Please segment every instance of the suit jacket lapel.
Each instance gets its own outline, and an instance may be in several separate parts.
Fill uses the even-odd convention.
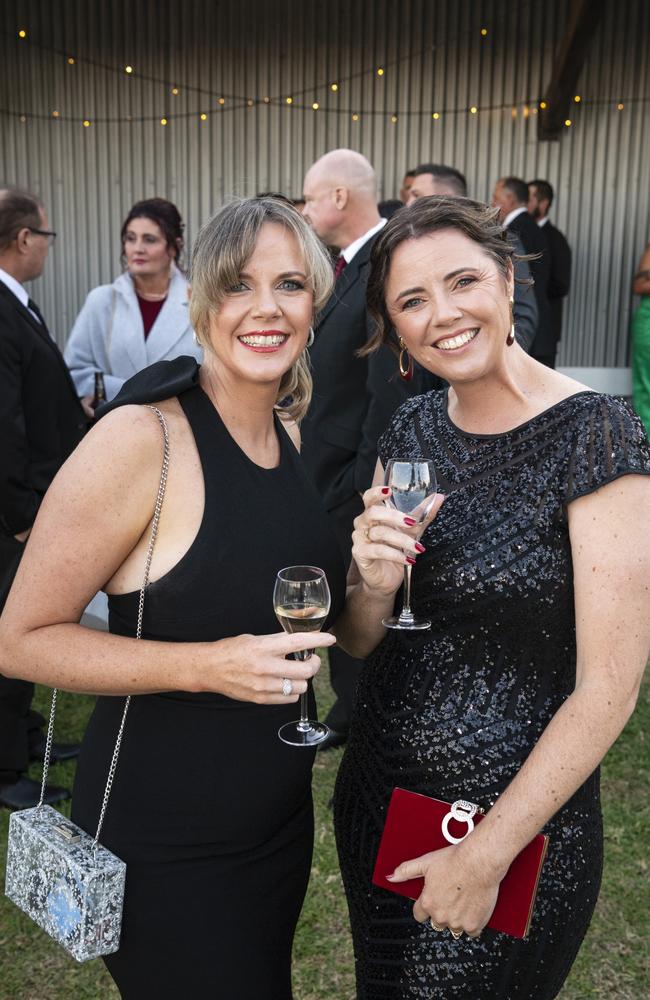
[[[322,326],[332,311],[345,297],[360,279],[365,267],[368,262],[371,250],[376,237],[372,237],[364,244],[343,271],[337,282],[333,292],[318,319],[318,329]]]

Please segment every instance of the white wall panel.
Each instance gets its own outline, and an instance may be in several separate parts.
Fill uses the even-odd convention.
[[[59,236],[46,273],[33,289],[62,344],[87,291],[119,271],[119,228],[132,202],[157,193],[176,201],[186,222],[189,243],[204,219],[228,197],[272,189],[298,195],[306,168],[322,152],[346,144],[370,157],[380,177],[381,197],[395,197],[403,171],[425,160],[451,163],[466,173],[472,195],[488,200],[495,180],[505,174],[548,177],[558,192],[552,216],[574,247],[575,271],[559,361],[567,365],[623,365],[627,362],[631,275],[650,233],[650,131],[647,124],[650,95],[650,5],[644,0],[608,0],[578,85],[583,99],[559,141],[538,143],[533,110],[548,80],[570,8],[568,0],[333,0],[329,2],[230,0],[131,0],[22,0],[0,0],[0,179],[33,189],[43,197]],[[129,63],[142,77],[113,71]],[[53,49],[76,56],[74,67]],[[28,30],[28,40],[18,40],[18,28]],[[472,103],[480,108],[475,117],[466,111]],[[86,115],[93,123],[88,129],[79,124]]]

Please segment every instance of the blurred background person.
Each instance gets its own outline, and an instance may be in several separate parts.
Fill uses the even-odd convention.
[[[504,177],[497,181],[493,192],[492,205],[498,207],[503,228],[511,238],[517,237],[523,247],[525,254],[536,255],[530,262],[530,268],[534,283],[533,289],[538,313],[536,333],[529,350],[531,356],[548,367],[555,368],[555,356],[557,344],[553,328],[548,293],[548,286],[550,274],[550,257],[545,238],[528,211],[528,187],[524,181],[515,177]]]
[[[88,407],[93,397],[95,372],[103,371],[106,397],[109,401],[116,395],[126,379],[156,361],[173,359],[181,355],[191,355],[201,362],[202,350],[194,339],[189,318],[188,283],[178,264],[183,245],[183,222],[176,206],[162,198],[152,198],[135,203],[121,229],[122,259],[126,269],[112,284],[99,286],[90,292],[76,320],[65,350],[65,358],[69,366],[79,395]]]
[[[647,433],[650,437],[650,243],[645,250],[634,278],[633,287],[634,294],[641,296],[641,301],[632,318],[632,353],[633,399],[635,409],[643,422]]]
[[[403,202],[398,199],[388,199],[378,203],[378,211],[380,216],[388,220],[399,210],[404,207]]]
[[[303,188],[305,207],[303,213],[321,240],[339,253],[335,263],[336,286],[319,317],[310,354],[314,387],[310,408],[302,424],[304,460],[331,517],[347,567],[350,560],[352,523],[363,508],[361,494],[371,484],[376,458],[377,441],[398,405],[407,397],[403,381],[395,376],[394,359],[386,346],[371,358],[356,355],[366,342],[371,328],[366,308],[366,286],[371,249],[386,220],[379,215],[377,204],[377,177],[367,158],[349,149],[337,149],[325,154],[307,171]],[[325,720],[331,732],[322,749],[345,743],[359,673],[363,664],[335,646],[330,651],[330,677],[337,699]]]
[[[467,187],[466,180],[463,174],[455,168],[442,164],[425,163],[418,166],[412,173],[413,177],[406,203],[411,206],[418,198],[434,195],[457,197],[467,197]]]
[[[44,494],[57,472],[84,435],[87,422],[65,362],[39,311],[23,284],[41,276],[55,233],[50,230],[44,205],[33,195],[14,188],[0,189],[0,611],[2,611]],[[31,759],[43,759],[45,741],[42,716],[31,709],[34,687],[33,683],[0,675],[0,805],[17,809],[35,806],[40,798],[40,784],[25,776]],[[54,762],[77,756],[78,745],[53,743],[51,758]],[[66,789],[47,785],[44,801],[51,804],[70,796]]]
[[[551,322],[556,348],[561,338],[562,328],[563,300],[568,294],[570,289],[572,261],[571,249],[563,233],[552,224],[548,215],[554,196],[553,188],[548,181],[538,179],[528,182],[528,210],[542,232],[546,240],[550,269],[547,293],[551,312]]]
[[[407,170],[402,181],[399,194],[399,199],[403,204],[407,204],[408,202],[409,191],[413,181],[414,175],[414,170]]]

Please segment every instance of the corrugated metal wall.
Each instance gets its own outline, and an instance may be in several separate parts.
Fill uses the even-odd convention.
[[[156,193],[176,201],[186,221],[189,242],[203,220],[228,196],[272,189],[298,195],[306,167],[325,150],[347,145],[368,155],[378,171],[382,197],[396,197],[403,171],[426,159],[453,164],[466,173],[472,195],[489,200],[494,180],[505,174],[549,178],[558,193],[553,215],[574,249],[575,271],[560,361],[572,365],[623,365],[627,362],[631,275],[649,236],[650,132],[648,128],[650,7],[646,0],[608,0],[577,89],[582,98],[559,142],[538,143],[534,107],[548,80],[569,11],[569,0],[400,0],[333,0],[329,2],[229,0],[137,0],[24,0],[19,4],[0,0],[0,178],[38,191],[48,205],[52,225],[60,234],[43,278],[34,291],[62,344],[87,291],[119,271],[119,226],[132,201]]]

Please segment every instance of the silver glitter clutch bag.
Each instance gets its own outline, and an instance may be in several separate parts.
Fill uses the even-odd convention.
[[[49,766],[57,697],[54,689],[46,742],[40,802],[36,807],[15,812],[10,817],[5,889],[8,897],[79,962],[116,952],[119,947],[126,871],[126,864],[98,842],[115,774],[130,698],[127,697],[110,766],[96,833],[93,837],[43,802]],[[136,638],[141,639],[145,591],[148,585],[151,562],[166,485],[169,462],[169,441],[167,425],[161,412],[154,407],[164,433],[164,456],[139,604]]]

